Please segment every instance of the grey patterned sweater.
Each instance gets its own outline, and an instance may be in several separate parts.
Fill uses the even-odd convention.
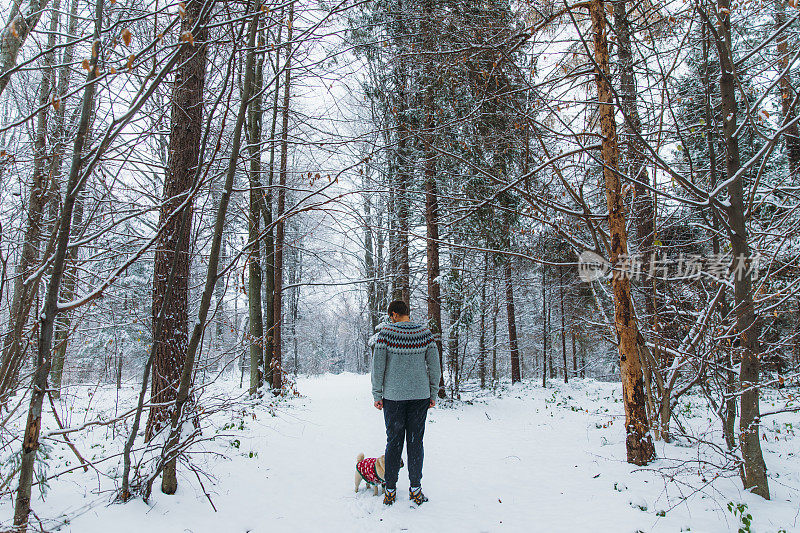
[[[409,322],[387,323],[379,332],[373,350],[372,391],[375,402],[383,399],[394,400],[409,400],[434,398],[438,391],[441,372],[437,345],[430,330],[425,326]]]

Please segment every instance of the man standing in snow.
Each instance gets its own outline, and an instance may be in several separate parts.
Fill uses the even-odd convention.
[[[409,498],[418,505],[428,500],[421,490],[423,458],[423,438],[428,408],[434,408],[441,375],[438,347],[428,327],[410,322],[408,304],[399,300],[391,303],[387,309],[391,323],[384,326],[379,333],[373,349],[372,387],[375,408],[384,411],[387,440],[385,455],[385,478],[386,488],[384,504],[391,505],[396,501],[396,486],[404,440],[406,444],[410,485]]]

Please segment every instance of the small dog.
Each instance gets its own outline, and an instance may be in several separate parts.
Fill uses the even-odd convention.
[[[359,491],[361,481],[363,480],[368,487],[372,486],[374,491],[374,495],[378,495],[381,489],[385,491],[385,456],[383,455],[377,458],[365,458],[364,453],[359,453],[356,459],[355,492]],[[404,466],[402,459],[401,460],[400,468]]]

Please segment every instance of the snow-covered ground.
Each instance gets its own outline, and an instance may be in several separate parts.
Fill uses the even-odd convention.
[[[301,379],[297,386],[302,395],[276,407],[253,401],[212,417],[215,428],[206,428],[203,436],[215,438],[197,445],[193,461],[211,479],[201,478],[217,511],[213,509],[196,476],[184,467],[179,470],[179,492],[167,497],[156,489],[148,505],[138,498],[122,505],[110,503],[115,482],[96,472],[74,471],[51,482],[45,502],[35,492],[34,511],[46,529],[76,532],[205,532],[346,531],[479,532],[483,531],[570,532],[727,532],[739,529],[740,521],[728,508],[728,502],[745,503],[755,532],[800,531],[800,462],[798,458],[800,419],[796,414],[768,419],[764,445],[773,499],[770,503],[742,491],[737,478],[719,478],[702,462],[716,460],[708,449],[689,445],[687,441],[658,445],[659,460],[642,470],[626,463],[619,384],[580,380],[567,384],[552,382],[547,390],[532,382],[504,387],[498,397],[486,394],[430,411],[426,432],[423,487],[431,501],[417,509],[407,502],[407,470],[401,470],[398,503],[389,509],[362,484],[361,492],[353,493],[355,455],[380,456],[384,445],[382,413],[373,408],[368,375],[343,374]],[[97,428],[73,439],[86,457],[102,457],[121,445],[124,435],[112,436],[107,428]],[[688,397],[681,405],[688,430],[699,433],[719,426],[697,397]],[[76,461],[66,448],[51,448],[51,470]],[[114,389],[95,391],[92,410],[113,403]],[[79,392],[68,424],[79,425],[87,411]],[[8,497],[0,505],[5,525],[13,513]],[[120,468],[114,460],[97,465],[102,473]],[[223,383],[217,386],[237,393],[236,383]],[[132,397],[133,386],[122,395]],[[665,476],[675,473],[675,482]]]

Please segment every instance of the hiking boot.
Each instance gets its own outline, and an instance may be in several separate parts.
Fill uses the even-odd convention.
[[[428,499],[422,492],[420,487],[415,488],[409,488],[409,499],[415,503],[419,506],[423,503],[428,501]]]
[[[386,489],[384,497],[383,504],[388,506],[394,504],[396,500],[396,489]]]

